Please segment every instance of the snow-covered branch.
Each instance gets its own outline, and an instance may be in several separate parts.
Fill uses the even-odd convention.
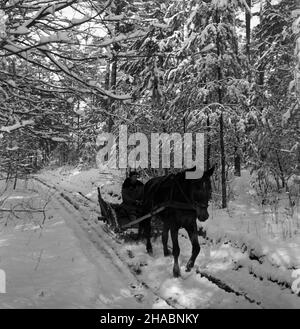
[[[298,1],[298,7],[297,9],[293,11],[292,16],[294,17],[293,28],[293,32],[295,35],[295,60],[296,62],[294,74],[294,82],[296,93],[297,98],[300,103],[300,5]]]
[[[21,122],[19,122],[13,125],[8,126],[4,126],[0,127],[0,131],[3,132],[9,133],[13,131],[24,127],[28,125],[33,125],[34,123],[34,121],[32,120],[24,120]]]

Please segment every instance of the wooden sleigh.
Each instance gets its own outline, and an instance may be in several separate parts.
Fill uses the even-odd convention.
[[[102,217],[98,217],[98,220],[100,220],[107,223],[112,229],[116,229],[125,230],[134,226],[138,224],[144,220],[149,218],[157,214],[166,209],[166,206],[162,205],[150,212],[140,217],[133,221],[128,222],[124,225],[120,225],[117,216],[116,207],[119,205],[115,204],[111,204],[107,202],[103,199],[101,195],[100,189],[98,186],[98,200],[101,212]]]
[[[132,227],[149,218],[154,216],[167,209],[167,208],[186,209],[190,210],[191,209],[195,209],[189,205],[185,203],[170,201],[162,203],[155,208],[152,209],[152,211],[138,218],[123,225],[120,225],[117,216],[116,208],[120,205],[116,204],[111,204],[107,202],[103,199],[101,195],[100,189],[98,186],[98,200],[102,216],[97,219],[107,223],[112,229],[125,230]]]

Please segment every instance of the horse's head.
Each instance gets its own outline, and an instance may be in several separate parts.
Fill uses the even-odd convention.
[[[215,166],[212,167],[212,168],[204,172],[203,176],[199,179],[193,180],[187,180],[187,182],[190,182],[190,188],[189,186],[191,200],[196,207],[197,211],[197,216],[200,221],[204,221],[208,219],[209,215],[207,208],[208,209],[209,202],[211,198],[212,190],[210,178],[214,172]]]

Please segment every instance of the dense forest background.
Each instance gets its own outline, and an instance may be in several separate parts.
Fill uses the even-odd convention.
[[[300,174],[300,118],[299,111],[300,89],[300,5],[298,0],[159,0],[155,1],[111,0],[60,0],[54,1],[32,0],[1,0],[0,7],[0,169],[5,178],[27,175],[47,165],[82,164],[86,166],[96,166],[96,139],[100,132],[117,132],[120,124],[126,124],[130,132],[142,132],[149,136],[152,132],[206,132],[205,160],[208,168],[213,162],[219,164],[214,187],[220,191],[219,205],[225,208],[230,192],[229,183],[231,175],[240,175],[241,168],[248,166],[257,176],[257,183],[263,194],[269,187],[267,180],[273,178],[277,191],[289,189],[289,178]]]

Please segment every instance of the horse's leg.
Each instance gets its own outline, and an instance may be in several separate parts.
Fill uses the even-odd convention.
[[[138,229],[137,241],[141,240],[143,236],[143,223],[141,222],[140,224],[139,222]]]
[[[191,257],[188,262],[186,266],[186,271],[189,272],[194,266],[195,261],[200,251],[200,247],[198,239],[197,225],[195,220],[195,222],[190,226],[186,227],[186,231],[188,232],[189,237],[192,244],[192,253]]]
[[[143,223],[144,233],[144,235],[146,239],[146,248],[148,253],[150,254],[154,253],[153,252],[151,241],[151,218],[148,218],[150,219],[146,219]]]
[[[173,254],[174,260],[173,273],[174,277],[179,277],[180,275],[180,269],[178,261],[180,250],[178,240],[178,231],[179,229],[173,225],[171,225],[171,235],[173,247]]]
[[[169,256],[171,253],[169,249],[167,243],[168,245],[168,236],[170,229],[170,224],[164,220],[163,225],[162,239],[164,254],[164,256]]]

